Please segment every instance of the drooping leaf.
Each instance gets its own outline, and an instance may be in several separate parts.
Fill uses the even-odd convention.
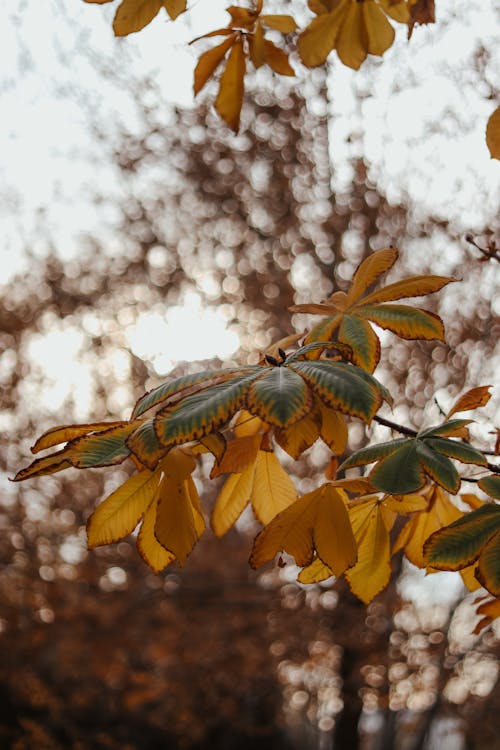
[[[220,78],[219,91],[215,103],[215,108],[221,117],[236,134],[239,128],[241,108],[242,108],[244,91],[245,57],[243,47],[243,41],[240,39],[233,44],[225,69]]]
[[[429,477],[451,493],[456,494],[460,487],[460,477],[452,462],[447,457],[432,449],[430,441],[416,440],[415,442],[418,459],[425,472]]]
[[[391,575],[389,530],[391,522],[385,517],[383,505],[377,496],[368,496],[364,501],[352,506],[349,510],[349,515],[358,549],[356,564],[346,572],[345,576],[352,592],[364,602],[368,604],[388,583]]]
[[[235,37],[231,35],[218,45],[213,48],[208,50],[199,57],[194,73],[193,91],[195,96],[201,91],[210,78],[211,78],[233,44]]]
[[[313,584],[321,582],[333,576],[332,570],[319,558],[315,557],[313,561],[307,566],[301,570],[297,578],[297,581],[303,584]]]
[[[263,525],[267,525],[276,515],[296,501],[297,493],[293,482],[288,474],[283,468],[275,454],[268,451],[259,451],[257,455],[251,497],[252,506],[255,516]]]
[[[341,61],[346,65],[356,70],[361,66],[367,55],[367,49],[363,15],[363,5],[370,2],[370,0],[365,0],[364,4],[358,3],[349,3],[344,19],[340,28],[336,43],[336,51]]]
[[[117,10],[113,23],[113,29],[116,36],[124,36],[141,30],[153,20],[160,10],[163,5],[162,0],[122,0]]]
[[[250,57],[255,68],[258,69],[265,63],[266,57],[264,34],[261,22],[257,22],[255,25],[255,30],[253,34],[249,36],[249,43]]]
[[[333,453],[339,456],[343,454],[347,445],[348,435],[347,427],[345,419],[339,412],[326,406],[318,399],[321,416],[321,423],[320,436],[327,446],[331,449]]]
[[[491,158],[500,159],[500,107],[497,108],[488,119],[486,130],[486,141],[490,154]]]
[[[204,530],[204,522],[197,509],[193,507],[192,498],[193,485],[190,477],[181,480],[167,476],[163,477],[159,489],[159,500],[154,530],[155,535],[158,541],[165,549],[173,554],[181,565],[183,564]]]
[[[155,497],[161,476],[159,472],[152,473],[147,469],[131,477],[101,503],[90,517],[87,524],[88,547],[91,549],[101,545],[113,543],[125,537],[133,531]]]
[[[187,0],[163,0],[164,7],[165,7],[170,18],[174,20],[180,15],[186,11],[187,4]]]
[[[260,417],[263,421],[278,427],[287,427],[303,417],[312,407],[312,396],[303,378],[288,367],[273,367],[252,383],[249,389],[246,402],[248,410]]]
[[[395,36],[394,30],[379,6],[373,2],[364,2],[361,6],[364,17],[364,26],[366,30],[367,40],[367,52],[374,55],[382,56],[389,47],[393,44]]]
[[[264,39],[264,48],[265,62],[272,70],[280,75],[290,76],[294,76],[295,72],[289,62],[288,56],[284,50],[277,46],[271,40]]]
[[[473,631],[473,633],[477,635],[493,621],[500,616],[500,599],[497,598],[483,603],[477,608],[477,614],[483,615],[481,619],[477,624]]]
[[[333,12],[320,15],[315,18],[300,35],[298,41],[298,48],[299,54],[304,64],[308,67],[315,67],[323,64],[331,51],[334,49],[339,31],[342,23],[349,0],[340,0]]]
[[[488,385],[486,386],[480,386],[469,390],[457,399],[446,416],[447,420],[455,413],[471,410],[481,407],[487,404],[491,397],[489,390],[492,386]]]
[[[395,553],[403,548],[407,558],[415,565],[420,568],[424,568],[427,564],[423,554],[423,547],[426,540],[436,531],[453,522],[464,515],[451,501],[447,492],[437,485],[433,485],[429,489],[422,493],[428,500],[428,506],[426,510],[414,514],[402,529],[396,541],[393,551]]]
[[[210,476],[214,478],[224,473],[240,473],[246,469],[249,465],[255,462],[262,440],[262,435],[258,434],[240,436],[228,442],[226,449],[221,459],[212,469]]]
[[[255,463],[251,463],[243,472],[230,475],[225,482],[217,498],[211,517],[211,526],[216,536],[221,537],[233,526],[250,500],[254,480],[255,468]]]
[[[312,561],[315,548],[322,560],[339,576],[355,559],[355,545],[347,518],[343,491],[328,485],[324,486],[305,495],[276,516],[256,538],[250,560],[252,566],[257,567],[270,560],[280,551],[284,550],[294,556],[296,563],[302,567],[309,565]]]
[[[274,437],[277,443],[294,459],[298,459],[304,451],[311,447],[319,437],[322,420],[320,409],[312,411],[290,426],[280,429],[274,430]]]
[[[376,489],[391,494],[403,494],[412,493],[424,486],[426,479],[417,449],[416,441],[408,440],[400,448],[378,462],[368,475],[371,482]]]
[[[156,498],[148,507],[144,515],[137,539],[137,549],[139,553],[148,566],[157,574],[161,571],[175,560],[175,555],[171,552],[167,551],[158,541],[155,536],[154,531],[159,500]]]

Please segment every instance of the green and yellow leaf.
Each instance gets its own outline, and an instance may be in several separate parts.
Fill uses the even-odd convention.
[[[491,497],[500,500],[500,475],[489,475],[484,477],[479,481],[478,486],[487,494]]]
[[[382,328],[387,329],[404,339],[444,340],[444,327],[442,321],[438,315],[412,307],[404,305],[390,305],[379,304],[375,305],[364,305],[356,309],[356,313],[359,317],[368,319]]]
[[[104,422],[75,425],[65,425],[52,428],[45,432],[35,443],[31,449],[31,453],[36,453],[59,444],[73,440],[84,435],[106,431],[115,427],[119,427],[129,424],[124,421],[117,421],[113,422]]]
[[[500,529],[500,506],[491,504],[484,504],[475,510],[462,516],[449,525],[435,532],[427,541],[424,548],[424,554],[428,565],[441,570],[458,570],[472,564],[479,556],[483,548]]]
[[[312,396],[302,377],[287,366],[278,366],[270,368],[260,377],[252,382],[248,392],[246,403],[247,409],[267,423],[279,427],[288,427],[310,411],[312,404]]]

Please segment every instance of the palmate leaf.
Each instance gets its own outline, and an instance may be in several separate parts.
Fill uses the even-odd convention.
[[[455,495],[460,486],[460,476],[449,458],[482,466],[488,465],[484,455],[466,443],[436,436],[456,431],[457,426],[463,426],[464,420],[453,420],[440,426],[431,428],[418,434],[416,438],[403,438],[362,449],[353,453],[339,468],[341,470],[378,461],[368,476],[375,489],[391,494],[405,494],[417,491],[425,485],[428,477]]]
[[[391,268],[397,259],[398,251],[391,247],[372,254],[362,262],[355,273],[348,293],[336,292],[323,303],[291,306],[292,311],[329,316],[310,330],[305,340],[307,344],[314,341],[333,339],[336,334],[340,341],[351,346],[353,351],[353,361],[372,373],[380,357],[379,345],[375,343],[376,335],[366,321],[370,321],[406,339],[444,339],[443,323],[436,314],[406,305],[383,304],[407,297],[421,296],[438,291],[455,279],[447,277],[424,275],[407,278],[376,291],[365,294],[381,275]],[[318,21],[326,16],[318,16]]]
[[[274,558],[277,553],[283,550],[294,556],[298,565],[305,566],[312,562],[314,552],[338,576],[356,561],[356,546],[349,521],[346,507],[347,497],[343,490],[327,484],[305,495],[276,516],[256,538],[250,560],[252,567],[257,567]]]

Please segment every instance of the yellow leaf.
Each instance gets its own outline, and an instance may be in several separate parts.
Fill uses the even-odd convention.
[[[395,248],[391,247],[386,249],[378,251],[367,257],[359,266],[354,274],[351,286],[348,292],[345,306],[347,307],[353,304],[378,278],[392,267],[398,258],[398,252]]]
[[[370,54],[382,56],[387,49],[392,45],[395,37],[395,33],[393,28],[380,8],[373,0],[369,0],[362,5],[364,16],[364,20],[368,42],[367,50]]]
[[[183,481],[193,472],[196,467],[196,461],[192,454],[186,449],[182,447],[173,447],[161,462],[160,466],[163,471],[170,478],[177,481]]]
[[[358,548],[358,556],[357,563],[346,572],[345,576],[353,593],[365,603],[370,602],[389,582],[391,573],[390,556],[390,542],[388,529],[384,519],[382,507],[377,498],[369,498],[364,502],[350,508],[349,514]]]
[[[363,7],[366,3],[361,3],[355,2],[350,4],[344,21],[341,27],[336,44],[337,53],[342,62],[346,65],[357,70],[366,58],[367,54],[367,49],[363,18]]]
[[[124,36],[139,31],[151,22],[158,13],[163,4],[162,0],[123,0],[118,8],[113,23],[113,29],[116,36]]]
[[[403,495],[398,496],[394,495],[388,495],[383,499],[384,507],[392,511],[397,514],[406,514],[426,510],[428,506],[428,499],[422,495],[415,494]]]
[[[338,412],[328,407],[321,402],[320,405],[322,421],[320,433],[321,438],[332,451],[335,455],[339,456],[344,453],[347,444],[348,436],[347,425],[344,417]]]
[[[448,420],[454,413],[472,410],[481,407],[487,404],[491,397],[488,389],[493,386],[489,385],[487,386],[482,386],[471,389],[461,396],[454,404],[446,416]]]
[[[500,107],[498,107],[489,118],[486,129],[486,142],[490,152],[491,158],[500,159]]]
[[[250,560],[252,566],[257,567],[269,560],[282,550],[294,556],[297,565],[304,567],[312,562],[315,548],[322,560],[339,575],[355,558],[355,546],[344,502],[345,495],[343,491],[326,484],[302,497],[277,515],[256,538]]]
[[[317,512],[313,535],[314,545],[317,554],[321,561],[326,564],[336,577],[340,576],[344,571],[355,563],[357,558],[357,548],[346,506],[347,496],[343,490],[334,487],[330,484],[325,484],[319,491],[320,497],[317,503]]]
[[[312,21],[302,33],[298,40],[298,48],[299,54],[304,64],[308,67],[315,67],[323,64],[331,51],[334,49],[343,19],[344,19],[350,0],[340,0],[339,4],[334,8],[333,12],[319,15]]]
[[[318,437],[321,424],[321,413],[318,411],[314,411],[289,427],[275,430],[274,436],[277,443],[294,459],[298,459],[303,452],[313,445]]]
[[[235,42],[232,48],[224,71],[221,77],[219,91],[215,104],[215,108],[221,117],[234,132],[238,132],[244,91],[245,60],[242,40]]]
[[[232,474],[225,482],[219,494],[212,512],[211,521],[212,528],[216,536],[221,537],[229,530],[239,517],[250,499],[254,480],[255,464],[251,464],[244,472],[236,474]]]
[[[293,17],[289,15],[281,15],[267,14],[260,17],[261,22],[265,24],[268,27],[281,32],[281,33],[288,34],[296,31],[298,27]]]
[[[255,471],[251,496],[252,506],[255,516],[263,525],[267,525],[276,515],[296,501],[297,495],[295,487],[291,479],[282,467],[275,454],[267,451],[259,451],[255,465]]]
[[[195,97],[200,92],[207,82],[212,76],[219,65],[234,42],[234,36],[231,36],[215,47],[202,54],[199,59],[194,72],[194,78],[193,89]]]
[[[158,504],[158,499],[155,499],[149,506],[145,513],[137,539],[137,548],[139,553],[148,566],[153,569],[155,573],[158,573],[175,560],[175,555],[167,550],[159,543],[154,534],[154,530],[156,519]]]
[[[309,565],[313,557],[313,547],[312,530],[315,520],[317,507],[317,497],[316,492],[306,494],[280,513],[271,521],[255,539],[250,560],[251,566],[255,568],[274,558],[277,553],[283,550],[294,556],[296,563],[301,567]]]
[[[426,540],[436,531],[448,525],[462,516],[464,514],[451,501],[447,492],[437,485],[433,486],[422,495],[429,500],[428,510],[415,514],[401,531],[394,546],[394,552],[404,548],[405,555],[413,564],[420,568],[426,568],[426,562],[423,555],[423,546]]]
[[[265,426],[262,420],[245,410],[239,412],[234,428],[235,437],[242,437],[248,435],[253,435],[261,431]]]
[[[297,578],[298,582],[305,584],[312,584],[321,582],[334,575],[328,566],[324,564],[320,558],[316,557],[310,565],[302,569]]]
[[[115,542],[130,534],[135,528],[153,499],[160,481],[160,472],[152,472],[145,470],[131,477],[101,503],[90,517],[87,523],[88,546],[90,549],[98,546]]]
[[[380,5],[387,14],[394,20],[401,23],[408,23],[410,19],[410,15],[408,6],[405,0],[398,2],[394,0],[379,0]]]
[[[186,11],[187,4],[186,0],[163,0],[164,7],[166,8],[168,14],[172,20],[175,20],[178,16]]]
[[[240,473],[250,465],[254,463],[262,441],[262,435],[258,434],[253,434],[235,438],[228,443],[225,451],[219,463],[214,465],[210,475],[212,479],[224,473]]]
[[[480,507],[484,504],[484,501],[480,500],[477,496],[471,493],[461,493],[460,498],[462,500],[473,510],[474,510]]]
[[[154,531],[156,537],[159,543],[176,557],[180,565],[182,565],[198,540],[204,528],[204,521],[200,532],[200,515],[197,509],[193,508],[188,481],[174,479],[168,476],[164,476],[159,487],[159,501]]]
[[[481,585],[475,576],[476,562],[475,563],[459,571],[465,585],[469,591],[475,591],[481,587]]]

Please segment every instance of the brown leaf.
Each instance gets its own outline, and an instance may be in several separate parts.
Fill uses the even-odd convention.
[[[234,42],[235,35],[232,35],[220,44],[202,54],[199,59],[194,72],[194,78],[193,89],[195,97],[200,92],[207,82],[212,76],[219,65]]]
[[[411,38],[415,24],[423,25],[424,24],[435,23],[435,0],[417,0],[410,8],[410,13],[411,19],[409,23],[408,38]]]
[[[221,117],[235,133],[238,132],[240,121],[240,115],[243,101],[244,87],[245,59],[242,40],[240,39],[234,43],[225,68],[220,80],[220,86],[218,95],[215,104],[215,108]]]

